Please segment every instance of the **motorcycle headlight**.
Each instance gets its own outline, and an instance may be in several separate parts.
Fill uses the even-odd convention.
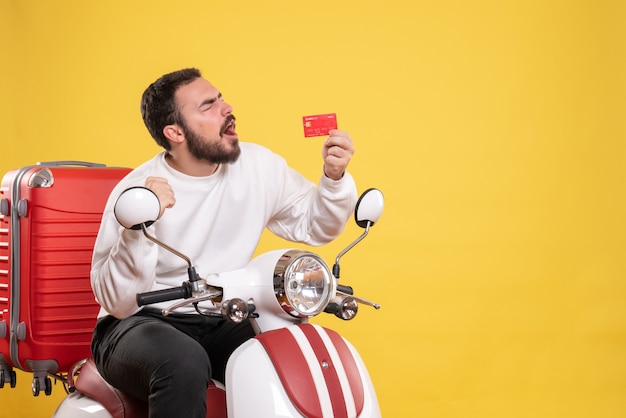
[[[283,255],[276,264],[274,274],[274,290],[277,299],[284,311],[295,317],[302,318],[314,316],[322,312],[335,292],[335,280],[328,265],[317,255],[311,252],[296,250],[290,250]]]

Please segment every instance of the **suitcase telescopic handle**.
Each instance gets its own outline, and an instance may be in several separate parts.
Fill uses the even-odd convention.
[[[52,161],[38,162],[37,165],[44,166],[73,166],[94,167],[106,167],[106,164],[92,162],[73,160],[59,160],[57,161]]]

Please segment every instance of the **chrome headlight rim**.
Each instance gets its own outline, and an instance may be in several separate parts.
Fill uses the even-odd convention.
[[[322,313],[336,292],[336,281],[330,268],[320,256],[312,252],[303,250],[288,250],[280,257],[275,266],[274,273],[274,290],[276,298],[283,311],[296,318],[309,318]]]

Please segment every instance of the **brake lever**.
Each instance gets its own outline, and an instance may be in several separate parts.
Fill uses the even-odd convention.
[[[376,309],[380,309],[381,305],[367,300],[338,290],[337,289],[336,294],[337,294],[345,296],[348,296],[352,298],[358,302],[375,308]]]
[[[162,315],[167,316],[175,310],[185,306],[190,305],[215,298],[221,296],[222,294],[221,290],[214,290],[213,292],[207,293],[203,293],[199,295],[193,296],[187,299],[184,299],[177,302],[162,310]]]

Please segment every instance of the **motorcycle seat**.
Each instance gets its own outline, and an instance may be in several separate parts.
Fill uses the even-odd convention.
[[[79,376],[76,381],[76,389],[82,393],[100,402],[111,415],[115,418],[148,417],[148,412],[147,403],[126,394],[115,388],[105,381],[98,371],[92,358],[89,358],[85,364],[81,367]]]
[[[89,358],[81,368],[75,386],[78,391],[100,402],[111,415],[114,418],[131,418],[148,417],[148,403],[126,394],[110,385],[99,373],[92,358]],[[211,381],[207,390],[207,405],[212,406],[207,411],[207,418],[227,418],[226,405],[226,394],[222,384]]]

